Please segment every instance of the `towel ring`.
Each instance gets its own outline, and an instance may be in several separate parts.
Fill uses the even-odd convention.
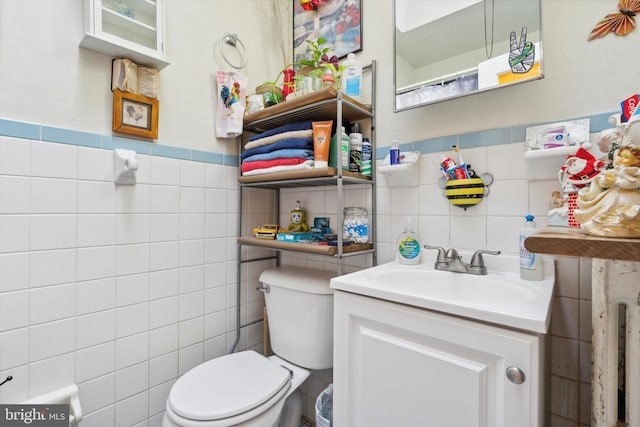
[[[247,52],[245,47],[241,40],[238,38],[237,34],[225,33],[220,42],[220,51],[223,58],[230,66],[236,69],[241,69],[245,67],[247,63]],[[229,45],[237,49],[240,54],[241,58],[241,64],[238,66],[231,62],[227,57],[224,52],[224,44]],[[238,45],[242,48],[240,50],[237,45]]]

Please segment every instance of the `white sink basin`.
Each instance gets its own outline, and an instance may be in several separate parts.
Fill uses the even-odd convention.
[[[554,282],[553,260],[545,260],[545,276],[543,281],[529,281],[521,280],[517,269],[518,258],[500,255],[501,259],[495,266],[488,266],[489,271],[488,275],[475,275],[434,270],[432,262],[415,266],[403,265],[393,262],[331,279],[331,287],[335,289],[419,307],[520,329],[541,333],[547,332],[550,315],[550,306]],[[497,265],[516,266],[515,271],[496,271]]]

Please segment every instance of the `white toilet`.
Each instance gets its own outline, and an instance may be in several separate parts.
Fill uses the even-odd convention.
[[[167,401],[163,427],[224,427],[231,426],[254,427],[298,427],[302,411],[302,396],[297,387],[311,374],[307,369],[327,369],[333,366],[333,292],[328,284],[334,273],[287,266],[264,271],[259,279],[263,285],[268,316],[271,346],[276,355],[267,358],[254,351],[244,351],[227,355],[210,360],[188,371],[176,381],[171,390]]]

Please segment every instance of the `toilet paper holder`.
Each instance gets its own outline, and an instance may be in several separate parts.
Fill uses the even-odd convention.
[[[136,183],[136,172],[138,168],[138,162],[135,151],[123,149],[114,149],[114,182],[117,184],[132,185]]]
[[[42,404],[69,404],[69,425],[77,425],[82,419],[83,415],[79,397],[79,390],[77,384],[73,384],[45,394],[41,395],[23,402],[23,404],[29,405]]]

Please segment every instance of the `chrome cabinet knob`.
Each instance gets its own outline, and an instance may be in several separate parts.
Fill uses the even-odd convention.
[[[506,375],[510,382],[511,382],[515,384],[520,384],[524,383],[526,378],[525,374],[521,369],[514,366],[510,366],[506,368]]]

